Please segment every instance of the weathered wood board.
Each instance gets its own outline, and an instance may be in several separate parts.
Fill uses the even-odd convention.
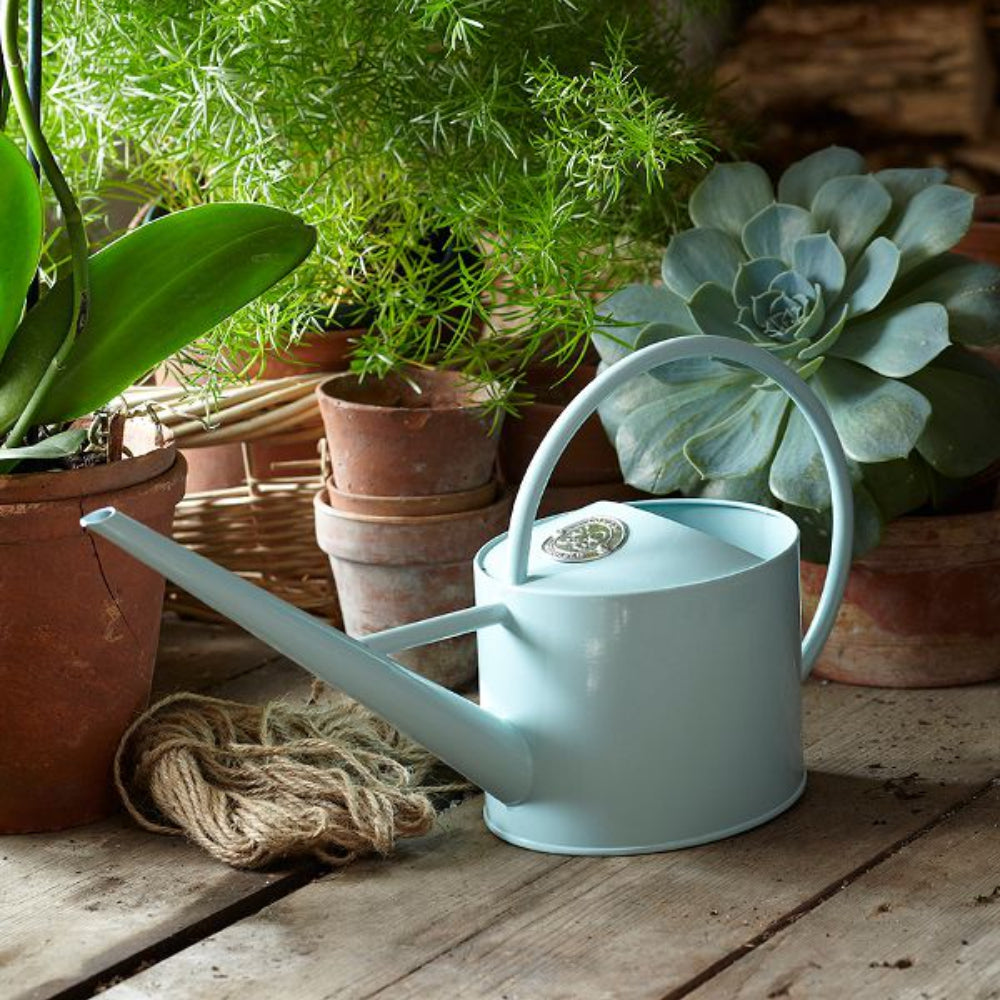
[[[113,1000],[360,997],[657,998],[804,997],[992,998],[1000,916],[996,799],[988,783],[1000,773],[1000,685],[947,691],[890,692],[811,683],[804,690],[810,787],[803,801],[783,817],[743,837],[688,851],[634,858],[565,858],[526,852],[497,841],[482,826],[478,797],[447,814],[432,835],[403,844],[396,858],[367,861],[333,874],[306,864],[267,874],[233,872],[182,841],[143,833],[121,817],[65,834],[0,838],[0,999],[69,1000],[100,994]],[[158,689],[205,688],[238,700],[306,696],[311,682],[301,671],[235,630],[176,623],[164,632]],[[892,965],[913,952],[914,966]]]
[[[301,1000],[323,997],[681,997],[700,984],[702,977],[831,894],[981,791],[999,769],[994,724],[1000,704],[1000,687],[962,692],[864,692],[832,686],[810,685],[805,692],[810,711],[811,788],[801,804],[783,817],[744,837],[674,854],[612,859],[555,858],[519,851],[492,838],[481,826],[478,802],[468,802],[449,816],[433,836],[406,846],[395,861],[368,863],[325,877],[113,988],[108,1000],[183,996],[216,1000],[267,998],[290,983]]]
[[[995,786],[846,888],[805,915],[691,995],[692,1000],[746,1000],[778,997],[841,1000],[846,997],[898,998],[911,997],[932,1000],[995,1000],[1000,997],[1000,786]]]
[[[5,1000],[40,1000],[70,991],[69,995],[89,996],[93,988],[113,977],[124,962],[133,965],[179,947],[258,908],[311,877],[313,870],[300,867],[271,874],[238,872],[221,865],[183,840],[146,834],[121,816],[75,830],[30,836],[0,837],[0,999]],[[219,696],[251,699],[294,688],[301,696],[310,688],[302,672],[277,658],[271,649],[232,628],[165,621],[155,682],[158,692],[209,688]]]

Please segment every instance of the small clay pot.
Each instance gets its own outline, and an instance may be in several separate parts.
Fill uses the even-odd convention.
[[[479,510],[425,517],[384,517],[348,513],[332,509],[323,490],[314,500],[318,544],[330,557],[347,633],[356,637],[472,606],[474,599],[472,559],[481,546],[507,528],[512,500],[507,494]],[[395,654],[396,659],[431,679],[448,686],[459,687],[470,683],[476,676],[476,642],[474,634]]]
[[[534,399],[515,417],[510,417],[504,422],[499,451],[500,463],[505,482],[516,483],[521,481],[541,442],[568,404],[596,377],[597,369],[595,365],[581,365],[567,377],[556,369],[539,368],[528,373],[525,387],[534,394]],[[596,413],[586,421],[568,445],[551,476],[551,487],[573,487],[593,484],[621,482],[621,473],[617,455]]]
[[[380,497],[351,494],[337,490],[331,478],[326,483],[328,504],[336,510],[355,514],[396,517],[421,517],[450,514],[471,510],[477,510],[489,505],[495,500],[498,490],[498,483],[492,480],[483,486],[471,490],[427,496]]]
[[[487,397],[486,389],[470,385],[458,372],[414,369],[382,379],[362,378],[353,373],[338,374],[316,387],[336,489],[349,494],[375,496],[424,496],[469,491],[486,485],[492,477],[498,445],[498,430],[482,409]]]
[[[116,803],[112,782],[112,762],[120,737],[148,700],[159,631],[164,579],[113,545],[83,531],[78,522],[83,513],[110,504],[160,532],[170,533],[175,506],[184,492],[185,462],[171,446],[102,466],[63,472],[0,476],[0,685],[4,715],[0,731],[0,834],[60,829],[96,820],[114,810]]]
[[[902,518],[890,524],[879,548],[854,562],[837,623],[815,669],[816,676],[847,683],[889,687],[932,687],[960,685],[1000,679],[1000,510],[981,513]],[[804,615],[810,620],[826,577],[826,566],[802,563]]]
[[[354,340],[363,332],[360,328],[328,331],[308,335],[297,345],[266,356],[260,361],[253,363],[247,371],[248,379],[268,380],[303,374],[344,371],[348,368]],[[197,493],[239,486],[246,481],[246,465],[242,446],[238,442],[182,450],[188,465],[188,493]],[[247,445],[254,476],[261,480],[303,473],[292,464],[314,462],[318,459],[318,432],[315,441],[284,443],[270,443],[265,438]],[[162,371],[157,378],[159,384],[172,385],[178,381]]]

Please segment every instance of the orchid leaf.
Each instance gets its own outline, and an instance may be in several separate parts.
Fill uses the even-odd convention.
[[[60,459],[77,454],[88,438],[87,428],[71,428],[33,444],[12,448],[0,448],[0,461],[12,461]]]
[[[174,213],[133,231],[108,245],[91,259],[91,299],[89,320],[41,404],[36,421],[41,424],[66,421],[101,407],[167,357],[186,346],[283,278],[309,253],[315,240],[315,231],[288,212],[253,204],[210,204]],[[62,340],[71,309],[71,283],[62,279],[24,318],[0,367],[0,431],[12,426]]]
[[[1,360],[22,316],[24,302],[29,286],[37,271],[43,236],[43,206],[38,182],[25,156],[10,138],[0,133],[0,261],[0,358]]]

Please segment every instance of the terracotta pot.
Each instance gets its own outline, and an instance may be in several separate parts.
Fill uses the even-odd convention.
[[[480,509],[493,503],[499,490],[495,480],[472,490],[426,496],[381,497],[350,494],[337,490],[331,478],[326,483],[328,504],[336,510],[351,513],[381,516],[408,517],[442,515]]]
[[[515,417],[508,418],[503,425],[499,453],[501,469],[506,482],[517,483],[521,481],[541,441],[572,399],[594,379],[598,369],[593,365],[582,365],[560,384],[552,384],[563,376],[554,369],[537,369],[528,373],[525,387],[535,394],[535,399]],[[552,487],[570,487],[592,484],[621,482],[621,474],[617,455],[596,414],[587,420],[567,447],[556,467],[550,480]]]
[[[346,631],[355,637],[468,607],[474,603],[472,560],[479,548],[507,528],[512,500],[506,495],[479,510],[427,517],[385,517],[348,513],[332,509],[323,490],[315,500],[317,538],[321,548],[329,555],[341,604]],[[476,676],[476,642],[474,634],[395,654],[398,660],[437,682],[454,687],[470,683]]]
[[[317,390],[336,488],[348,494],[375,496],[425,496],[473,490],[488,483],[492,477],[499,439],[482,407],[487,392],[479,387],[471,387],[460,373],[414,369],[402,375],[391,375],[383,380],[361,379],[353,373],[338,374],[320,385]]]
[[[892,687],[938,687],[1000,679],[1000,510],[983,513],[902,518],[889,525],[883,542],[875,551],[854,562],[838,622],[815,670],[818,676],[848,683]],[[811,619],[825,576],[825,567],[804,562],[802,571],[805,619]]]
[[[66,472],[0,476],[0,687],[4,714],[0,732],[0,834],[59,829],[96,820],[116,808],[110,768],[120,736],[147,702],[158,640],[164,580],[116,547],[85,533],[78,524],[82,513],[111,504],[161,532],[170,534],[174,508],[184,492],[185,462],[171,447],[103,466]]]
[[[301,343],[265,358],[263,362],[252,364],[246,373],[250,379],[267,380],[308,373],[345,371],[348,367],[354,339],[364,331],[357,329],[327,331],[307,336]],[[190,494],[239,486],[245,482],[246,472],[243,450],[239,442],[182,450],[188,464],[187,490]],[[317,442],[306,442],[270,444],[265,440],[251,443],[247,449],[255,478],[266,480],[299,472],[286,464],[313,462],[318,458]],[[177,379],[162,373],[158,378],[159,384],[177,384]]]

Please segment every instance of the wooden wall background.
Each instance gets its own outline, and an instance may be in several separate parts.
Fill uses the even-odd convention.
[[[869,156],[873,167],[937,165],[953,170],[953,180],[984,194],[1000,192],[1000,109],[997,98],[997,67],[1000,62],[1000,0],[761,0],[743,4],[729,43],[720,53],[718,69],[735,116],[748,122],[756,158],[776,170],[816,148],[832,143],[854,146]]]

